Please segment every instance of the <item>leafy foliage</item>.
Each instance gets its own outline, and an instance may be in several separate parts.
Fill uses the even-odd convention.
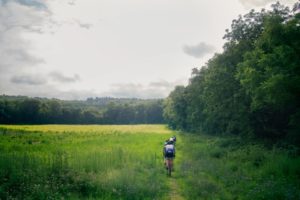
[[[270,11],[263,10],[259,12],[252,11],[232,22],[231,30],[227,30],[224,37],[227,41],[224,46],[223,53],[217,54],[204,66],[200,69],[194,69],[188,86],[175,89],[165,101],[165,115],[171,128],[178,128],[190,131],[204,131],[210,134],[238,134],[262,137],[270,139],[281,139],[285,137],[296,143],[300,144],[299,128],[300,120],[300,56],[300,16],[291,14],[288,8],[276,2]]]

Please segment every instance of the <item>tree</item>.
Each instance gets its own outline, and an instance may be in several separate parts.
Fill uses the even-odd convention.
[[[177,87],[170,94],[165,102],[164,115],[169,125],[174,128],[195,131],[204,131],[211,134],[232,134],[254,135],[267,138],[282,138],[287,135],[294,140],[300,140],[298,134],[300,130],[300,60],[300,24],[299,20],[300,15],[292,16],[288,8],[276,2],[270,11],[263,10],[259,12],[252,11],[232,22],[231,31],[227,30],[224,37],[227,41],[224,46],[224,53],[216,54],[202,69],[193,69],[192,76],[187,87]]]
[[[299,23],[299,18],[295,18],[287,22],[283,23],[283,18],[277,14],[269,17],[265,23],[265,28],[261,36],[256,42],[254,50],[246,54],[243,62],[239,64],[239,68],[237,77],[243,87],[251,98],[251,110],[254,115],[255,132],[262,136],[275,137],[281,137],[287,134],[291,122],[294,116],[298,116],[300,100],[299,96],[300,92],[300,42],[299,38],[300,34]]]
[[[40,107],[40,101],[37,99],[25,99],[25,100],[21,102],[19,106],[20,116],[21,120],[25,123],[30,123],[35,124],[40,123],[39,113]]]
[[[169,124],[170,127],[180,129],[185,129],[187,128],[186,119],[186,110],[187,104],[186,106],[185,91],[185,87],[183,86],[177,86],[174,91],[172,91],[164,103],[164,112],[163,114],[165,119]]]

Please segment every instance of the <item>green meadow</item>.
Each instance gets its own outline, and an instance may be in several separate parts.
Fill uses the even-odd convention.
[[[177,150],[183,153],[177,159],[179,169],[175,177],[177,182],[180,187],[181,194],[187,199],[193,200],[196,199],[252,200],[300,200],[300,165],[299,148],[292,146],[283,148],[279,146],[267,146],[263,143],[247,141],[245,138],[239,138],[236,136],[214,136],[202,134],[198,135],[192,134],[182,134],[180,138],[181,142],[177,145]]]
[[[42,126],[1,126],[0,145],[0,199],[96,199],[164,199],[167,195],[167,181],[163,167],[162,154],[163,141],[171,136],[172,132],[162,125],[108,126],[40,125]]]
[[[129,199],[176,199],[225,199],[229,200],[236,199],[296,199],[300,199],[300,160],[297,148],[266,147],[262,144],[246,142],[236,136],[232,137],[212,136],[201,134],[178,133],[170,130],[165,125],[120,125],[116,126],[80,125],[60,125],[18,126],[0,125],[0,199]],[[163,141],[173,135],[177,135],[175,169],[171,177],[167,177],[163,164],[162,151]]]

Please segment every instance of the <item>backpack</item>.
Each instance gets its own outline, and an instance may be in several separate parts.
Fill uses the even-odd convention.
[[[174,157],[175,155],[175,150],[174,145],[166,145],[165,148],[165,157]]]

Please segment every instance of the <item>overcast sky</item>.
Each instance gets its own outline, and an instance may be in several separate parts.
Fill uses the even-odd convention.
[[[224,30],[230,27],[231,21],[241,14],[245,14],[252,8],[259,9],[276,1],[269,0],[161,0],[0,0],[0,94],[15,95],[23,95],[67,99],[82,99],[99,96],[150,98],[161,98],[166,97],[176,84],[187,84],[192,68],[202,66],[217,52],[222,52]],[[296,0],[282,0],[283,4],[291,6]]]

